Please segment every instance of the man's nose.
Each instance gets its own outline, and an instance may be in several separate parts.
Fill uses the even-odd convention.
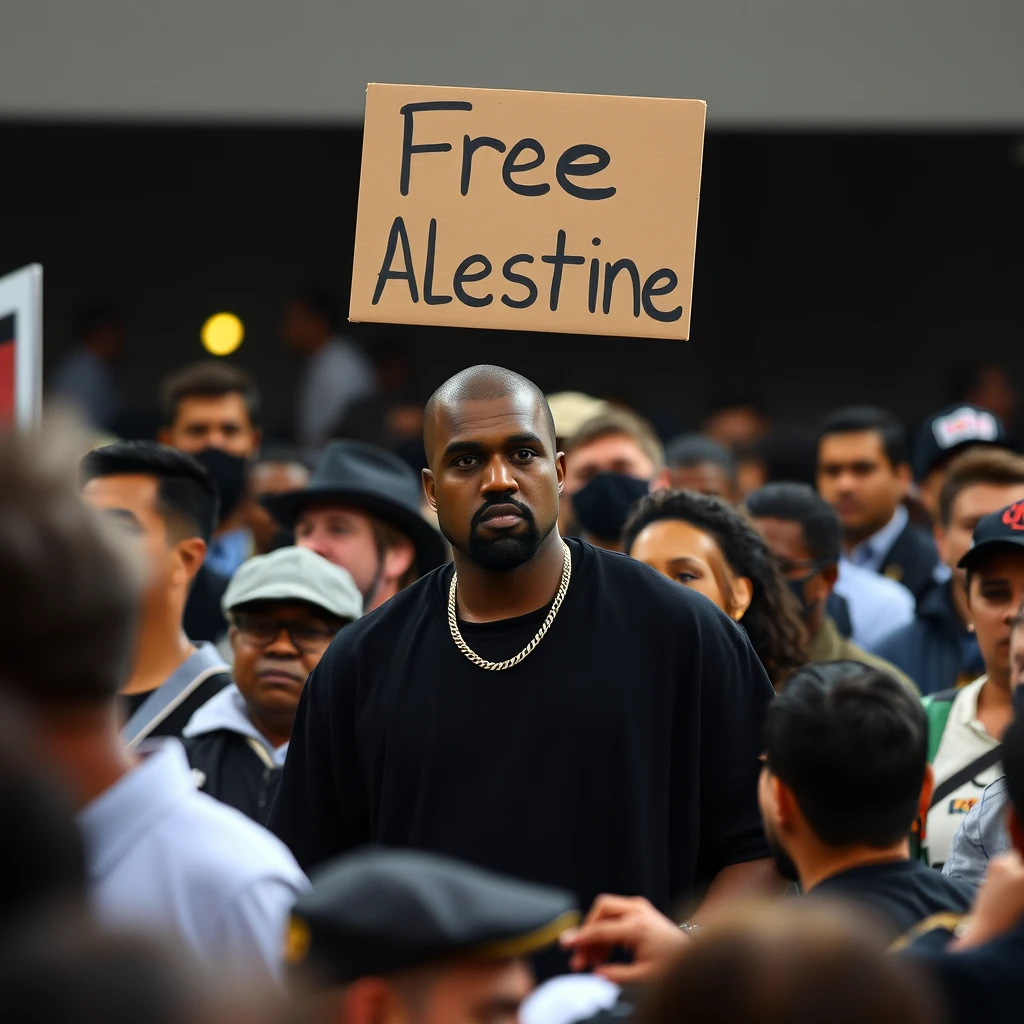
[[[482,490],[486,492],[498,491],[503,492],[518,491],[518,484],[506,460],[498,454],[488,461],[483,475]]]
[[[273,641],[265,647],[265,653],[276,656],[293,658],[298,656],[299,652],[292,640],[287,628],[281,627]]]

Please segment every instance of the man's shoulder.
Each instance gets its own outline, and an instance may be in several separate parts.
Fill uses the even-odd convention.
[[[842,639],[842,648],[844,658],[855,661],[893,676],[916,695],[920,696],[920,692],[915,682],[905,672],[892,662],[877,654],[866,651],[850,640]]]

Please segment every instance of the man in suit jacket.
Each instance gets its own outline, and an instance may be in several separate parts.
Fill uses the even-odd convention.
[[[905,429],[895,417],[881,409],[865,406],[844,408],[830,415],[820,428],[818,445],[817,480],[819,491],[839,515],[844,531],[844,552],[850,562],[900,582],[918,598],[935,583],[935,571],[940,559],[929,531],[910,523],[904,502],[912,477]]]

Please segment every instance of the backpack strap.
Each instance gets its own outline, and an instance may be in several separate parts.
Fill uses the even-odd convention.
[[[954,700],[959,691],[956,687],[924,697],[923,702],[928,722],[928,740],[927,763],[932,764],[938,751]]]
[[[929,808],[933,808],[967,782],[995,765],[1001,760],[1003,745],[999,743],[945,780],[935,788]]]

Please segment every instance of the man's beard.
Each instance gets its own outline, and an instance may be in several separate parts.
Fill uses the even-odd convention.
[[[771,854],[777,869],[782,876],[788,880],[799,884],[800,880],[798,870],[795,863],[782,846],[777,837],[765,822],[765,833]]]
[[[485,569],[503,571],[514,569],[526,563],[534,556],[542,542],[550,531],[541,536],[532,512],[528,507],[508,497],[500,497],[487,503],[478,510],[470,524],[468,547],[464,551],[474,563]],[[494,505],[513,505],[522,517],[523,524],[514,535],[499,535],[487,539],[478,533],[483,515]]]

